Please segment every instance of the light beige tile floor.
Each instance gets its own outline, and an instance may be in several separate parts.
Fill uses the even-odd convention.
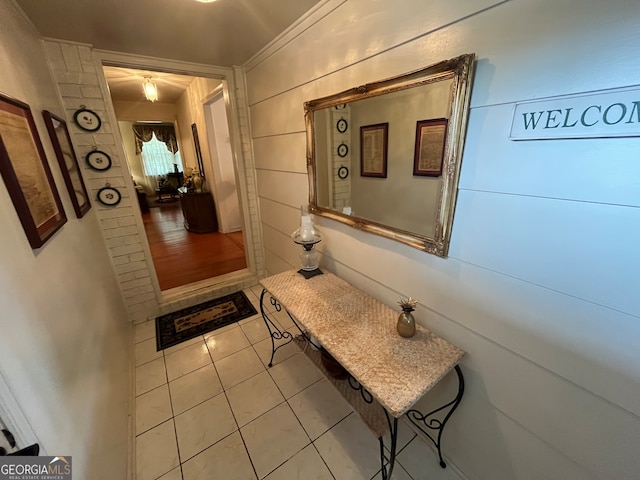
[[[272,368],[267,367],[271,354],[271,342],[262,318],[258,315],[159,352],[155,352],[155,329],[153,320],[135,327],[136,396],[135,426],[136,436],[136,480],[377,480],[381,478],[378,441],[312,362],[292,343],[278,350]],[[439,469],[435,452],[401,422],[398,440],[398,456],[393,476],[395,480],[415,480],[425,478],[451,478],[448,471]],[[261,288],[256,287],[244,291],[258,311]],[[272,318],[291,329],[292,323],[282,310]],[[271,304],[264,306],[272,313]]]

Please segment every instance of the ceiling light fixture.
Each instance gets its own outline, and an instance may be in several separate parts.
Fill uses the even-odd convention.
[[[151,77],[147,76],[143,84],[143,89],[146,99],[152,102],[158,101],[158,95],[157,86],[151,81]]]
[[[217,1],[215,0],[196,0],[199,2],[204,3],[209,3]]]

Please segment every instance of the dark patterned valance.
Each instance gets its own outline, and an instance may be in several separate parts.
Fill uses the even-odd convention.
[[[175,154],[178,150],[178,146],[174,126],[169,124],[134,124],[133,129],[135,137],[136,149],[136,153],[139,154],[142,152],[142,146],[144,142],[151,141],[154,132],[157,139],[163,142],[167,145],[168,150]]]

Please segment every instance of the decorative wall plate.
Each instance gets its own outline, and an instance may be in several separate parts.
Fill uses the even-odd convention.
[[[82,129],[89,132],[93,132],[99,130],[101,126],[101,120],[97,114],[91,110],[87,109],[82,104],[81,108],[74,113],[74,122]]]
[[[336,125],[337,131],[340,133],[344,133],[347,131],[348,125],[347,121],[343,118],[339,119]]]
[[[341,143],[337,148],[337,153],[340,157],[345,158],[348,153],[349,149],[347,145],[343,143]]]
[[[108,184],[97,192],[97,197],[98,201],[104,205],[109,206],[114,206],[121,202],[121,196],[120,192]]]
[[[102,171],[108,170],[112,164],[111,159],[108,154],[99,150],[93,150],[86,155],[85,159],[89,167],[95,170]]]
[[[347,167],[343,166],[338,169],[338,177],[341,179],[346,179],[348,176],[349,175],[349,171]]]
[[[337,105],[336,104],[335,109],[338,110],[346,108],[346,103],[344,103],[342,104]]]

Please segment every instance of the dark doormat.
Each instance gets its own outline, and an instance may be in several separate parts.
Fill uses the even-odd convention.
[[[239,291],[235,293],[212,300],[174,312],[157,317],[156,323],[157,352],[216,329],[257,314],[256,310],[243,292]]]

